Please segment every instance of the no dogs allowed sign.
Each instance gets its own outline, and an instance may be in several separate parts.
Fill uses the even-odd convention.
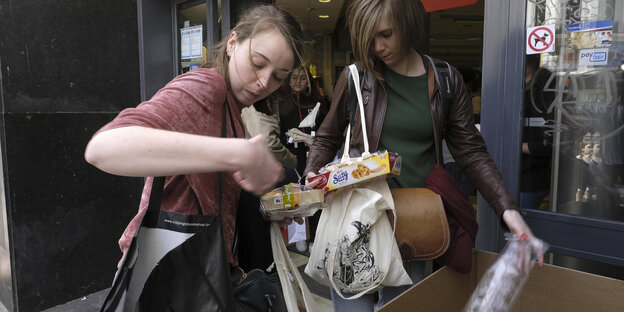
[[[554,24],[550,25],[546,25],[529,28],[527,30],[527,45],[526,54],[533,54],[553,52],[555,48],[555,25]]]

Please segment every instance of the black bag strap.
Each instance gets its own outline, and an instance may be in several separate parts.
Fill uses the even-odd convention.
[[[150,197],[148,205],[148,210],[156,211],[160,210],[162,199],[162,194],[164,189],[164,185],[166,177],[162,176],[154,177],[151,189]],[[229,114],[230,123],[234,135],[236,138],[236,130],[234,126],[232,115],[228,103],[226,96],[222,117],[222,122],[221,137],[224,138],[227,136],[227,125],[226,114]],[[224,179],[224,172],[220,171],[219,173],[219,206],[218,215],[221,215]],[[191,187],[191,191],[195,201],[198,215],[203,215],[203,211],[196,193]]]
[[[233,133],[234,137],[237,137],[237,133],[235,128],[233,118],[230,110],[229,109],[229,105],[226,97],[225,103],[225,107],[223,115],[222,124],[222,130],[221,137],[226,137],[226,122],[225,111],[229,116],[230,123]],[[235,228],[235,233],[231,249],[232,256],[235,258],[237,257],[238,244],[239,240],[239,234],[238,227],[236,221]],[[223,189],[224,181],[224,173],[219,171],[219,190]],[[221,212],[221,205],[223,194],[221,190],[219,193],[220,210]]]

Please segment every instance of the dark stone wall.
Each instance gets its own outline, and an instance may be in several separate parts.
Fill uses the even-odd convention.
[[[123,108],[135,106],[140,100],[137,1],[115,0],[97,1],[62,0],[54,1],[20,0],[0,0],[0,96],[1,104],[0,127],[6,217],[9,245],[5,246],[11,259],[10,282],[2,280],[2,285],[9,283],[11,291],[8,295],[6,286],[0,294],[0,300],[13,311],[40,311],[109,287],[111,283],[121,254],[116,242],[137,209],[143,179],[111,176],[85,163],[83,155],[86,144],[95,131],[113,118]]]

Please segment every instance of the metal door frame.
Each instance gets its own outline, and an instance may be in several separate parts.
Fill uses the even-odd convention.
[[[137,6],[140,73],[141,100],[145,101],[155,94],[158,90],[175,77],[178,71],[176,59],[179,55],[176,42],[179,36],[176,25],[177,14],[176,9],[179,4],[190,0],[137,0]],[[207,28],[208,51],[218,41],[218,0],[205,0],[207,4],[207,25],[203,25]],[[230,28],[230,0],[221,0],[222,36],[227,36]]]

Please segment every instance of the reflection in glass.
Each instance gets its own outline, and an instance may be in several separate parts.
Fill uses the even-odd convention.
[[[624,18],[624,2],[612,0],[569,1],[565,0],[529,0],[527,6],[527,27],[555,25],[556,33],[555,52],[527,55],[523,139],[523,152],[520,202],[525,208],[548,210],[556,212],[619,221],[624,221],[624,118],[622,61],[624,53],[624,46],[622,30]],[[528,143],[531,138],[537,141]]]

